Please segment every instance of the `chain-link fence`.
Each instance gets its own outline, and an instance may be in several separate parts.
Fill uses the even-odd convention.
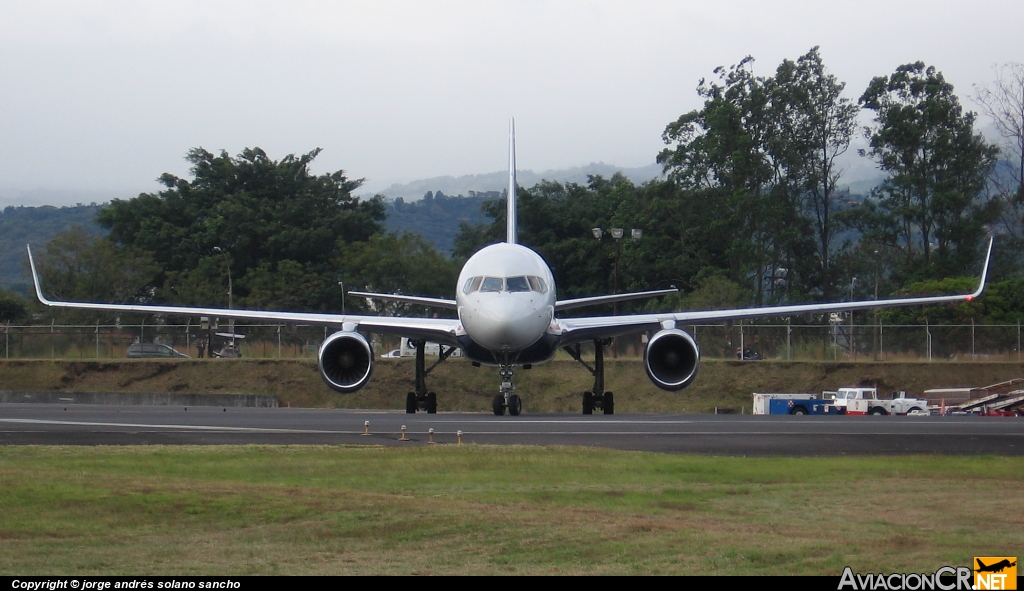
[[[107,359],[126,358],[129,346],[134,343],[157,343],[167,345],[184,354],[194,357],[199,356],[200,343],[206,356],[231,349],[232,341],[244,358],[315,358],[318,347],[332,330],[319,326],[284,324],[235,324],[233,330],[224,323],[218,328],[204,329],[196,325],[103,325],[16,325],[8,324],[3,326],[2,359]],[[382,339],[378,337],[373,339],[374,348],[398,347],[398,339]]]
[[[968,324],[964,325],[868,325],[833,322],[821,325],[750,324],[685,325],[678,327],[694,335],[705,358],[737,359],[742,350],[751,358],[790,360],[882,360],[1021,361],[1021,325]],[[226,325],[207,330],[195,325],[3,325],[3,359],[103,359],[126,358],[129,345],[140,342],[164,344],[196,358],[199,344],[203,343],[206,355],[230,348],[233,333],[235,344],[245,358],[315,358],[319,345],[332,330],[317,326],[282,324],[236,324],[233,331]],[[638,336],[617,338],[613,351],[618,357],[642,356],[645,338]],[[378,355],[398,347],[399,338],[373,335],[371,340]]]

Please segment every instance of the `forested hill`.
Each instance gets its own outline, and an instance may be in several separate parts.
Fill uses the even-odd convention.
[[[386,226],[390,232],[407,232],[420,235],[442,253],[449,256],[461,221],[472,226],[492,221],[481,212],[481,205],[487,201],[500,199],[502,194],[497,191],[478,193],[471,190],[469,196],[450,197],[439,191],[435,192],[427,191],[422,199],[415,201],[406,201],[400,197],[388,202]]]
[[[52,206],[28,207],[19,207],[9,206],[0,211],[0,286],[22,292],[29,286],[30,278],[25,268],[25,245],[30,244],[39,250],[57,233],[76,225],[84,227],[88,233],[102,235],[106,232],[93,221],[102,205],[91,204],[57,208]]]

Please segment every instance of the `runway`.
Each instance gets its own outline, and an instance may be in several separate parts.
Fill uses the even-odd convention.
[[[981,417],[809,417],[730,415],[524,415],[517,417],[472,413],[407,414],[396,411],[310,409],[79,405],[29,404],[0,404],[0,444],[10,445],[295,444],[329,444],[407,446],[429,445],[431,428],[435,444],[456,444],[459,430],[464,444],[593,446],[659,452],[773,456],[796,456],[918,453],[968,455],[982,454],[1024,455],[1024,419]],[[406,441],[401,441],[402,425],[406,426]],[[368,420],[370,435],[364,435]]]

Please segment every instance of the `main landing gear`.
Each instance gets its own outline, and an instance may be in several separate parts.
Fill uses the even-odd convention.
[[[406,403],[406,413],[413,414],[419,410],[432,414],[437,413],[437,396],[435,392],[428,392],[425,382],[426,375],[453,354],[457,348],[439,345],[439,360],[429,368],[425,368],[425,340],[409,341],[416,350],[415,369],[415,392],[408,392]]]
[[[607,415],[612,415],[614,411],[614,401],[613,392],[604,392],[604,347],[611,345],[611,339],[595,339],[594,343],[595,351],[595,360],[593,369],[582,358],[580,344],[564,347],[565,351],[577,361],[587,368],[594,377],[594,384],[592,391],[583,392],[582,412],[585,416],[592,414],[594,410],[600,410]]]
[[[513,366],[506,357],[500,366],[499,373],[501,380],[500,393],[493,398],[492,403],[492,408],[495,415],[500,416],[504,415],[506,408],[511,416],[517,416],[521,414],[522,408],[522,402],[520,397],[514,393],[515,390],[512,382],[513,374]]]

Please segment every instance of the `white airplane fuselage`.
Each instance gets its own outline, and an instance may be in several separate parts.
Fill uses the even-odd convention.
[[[465,354],[474,361],[491,364],[507,360],[534,363],[549,359],[553,353],[557,338],[553,324],[556,295],[554,278],[546,262],[533,250],[518,244],[497,243],[480,250],[469,259],[461,271],[456,288],[456,299],[461,328],[459,339]],[[522,359],[522,353],[528,351],[528,358]]]

